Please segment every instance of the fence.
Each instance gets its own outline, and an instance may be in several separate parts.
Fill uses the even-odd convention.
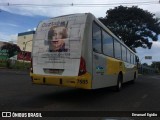
[[[157,69],[146,66],[142,65],[141,66],[138,71],[140,74],[153,74],[158,72]]]

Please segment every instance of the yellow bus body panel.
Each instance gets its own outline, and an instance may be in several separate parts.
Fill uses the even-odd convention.
[[[91,75],[88,73],[85,74],[80,76],[52,76],[42,75],[34,74],[30,73],[30,75],[32,79],[32,83],[34,84],[49,85],[55,85],[60,86],[73,87],[77,88],[90,89],[92,88]]]
[[[107,73],[108,75],[119,74],[119,73],[121,70],[124,74],[126,70],[123,62],[119,60],[109,57],[107,59]]]

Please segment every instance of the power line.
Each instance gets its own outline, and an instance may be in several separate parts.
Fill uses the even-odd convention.
[[[94,4],[88,3],[76,4],[78,3],[64,4],[24,4],[8,3],[0,3],[0,6],[10,6],[25,7],[33,7],[31,6],[38,7],[104,7],[109,6],[124,5],[136,5],[134,4],[139,5],[146,5],[155,4],[159,4],[160,2],[160,0],[158,1],[151,1],[137,2],[121,3],[107,3],[109,4],[103,3],[96,3]]]

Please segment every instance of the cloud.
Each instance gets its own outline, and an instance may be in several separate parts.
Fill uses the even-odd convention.
[[[153,60],[154,61],[160,61],[160,56],[159,52],[160,48],[160,41],[155,41],[157,42],[153,41],[152,48],[150,49],[138,48],[136,49],[139,57],[140,57],[140,62],[145,63],[145,62],[149,64],[151,64]],[[147,56],[152,56],[152,60],[145,60],[144,57]]]
[[[35,17],[35,15],[45,16],[50,17],[54,17],[68,14],[81,13],[87,13],[89,12],[93,14],[97,17],[105,17],[106,15],[106,11],[122,4],[125,6],[123,3],[130,3],[142,2],[144,1],[134,0],[109,0],[66,0],[61,0],[57,1],[49,0],[7,0],[0,0],[0,3],[6,5],[6,6],[1,6],[1,9],[9,12],[12,13],[28,16]],[[160,49],[160,38],[159,36],[159,41],[155,42],[153,42],[152,48],[148,50],[149,49],[138,48],[137,51],[140,58],[143,58],[143,57],[148,55],[148,56],[152,55],[153,56],[153,60],[158,60],[160,61],[159,56],[160,56],[158,52]],[[160,17],[160,11],[159,7],[158,0],[154,1],[158,3],[154,4],[138,4],[138,8],[139,7],[143,9],[156,14],[156,16]],[[15,40],[16,38],[15,36],[10,35],[0,32],[0,40],[6,40],[8,41],[12,39]],[[111,4],[113,5],[103,6],[99,6],[101,7],[95,6],[87,6],[79,7],[74,6],[74,4],[88,4],[86,3],[93,4]],[[10,6],[12,5],[8,6],[7,7],[7,3],[12,4],[34,4],[38,6]],[[10,23],[8,23],[8,25],[14,27],[18,27],[18,25]],[[39,6],[37,5],[56,5],[54,6]],[[150,61],[146,61],[144,58],[143,61],[144,62],[152,62]],[[65,4],[69,5],[67,6],[63,5]],[[132,6],[131,4],[129,5],[126,6]],[[73,7],[71,4],[73,3]],[[26,30],[28,29],[30,28],[26,28]],[[61,4],[62,6],[58,5]],[[31,28],[34,27],[33,25]],[[112,4],[116,3],[115,4],[115,5]]]
[[[37,28],[36,27],[32,29],[34,30],[35,32]]]
[[[19,27],[19,25],[10,23],[7,23],[9,24],[5,24],[13,27]]]
[[[0,32],[0,41],[6,41],[7,40],[8,42],[9,39],[8,35],[5,33]]]
[[[155,14],[159,19],[160,17],[160,12],[156,12]]]
[[[10,41],[14,41],[12,42],[17,43],[18,35],[19,34],[13,34],[15,35],[11,35],[9,36],[10,40]]]
[[[97,14],[97,16],[101,16],[102,14],[100,13],[103,13],[103,17],[107,9],[106,8],[101,8],[101,7],[96,8],[96,12],[94,8],[92,7],[77,7],[70,5],[73,3],[90,3],[90,1],[89,0],[83,1],[78,1],[78,2],[75,0],[71,0],[67,2],[64,0],[53,2],[55,1],[48,0],[42,1],[44,0],[33,0],[35,1],[27,0],[22,0],[24,1],[17,0],[11,1],[13,0],[6,0],[5,3],[20,4],[26,4],[30,3],[38,5],[56,5],[54,6],[22,6],[21,7],[15,6],[2,6],[1,9],[2,9],[9,12],[18,14],[30,16],[39,15],[43,16],[54,17],[59,15],[72,14],[76,12],[77,13],[84,13],[89,12]],[[93,5],[95,3],[99,3],[99,1],[97,2],[97,0],[92,0]],[[55,6],[59,4],[68,4],[68,6],[63,5],[61,6]],[[102,12],[102,9],[103,9],[104,12]]]
[[[17,41],[17,37],[18,35],[17,34],[13,34],[9,35],[5,33],[0,32],[0,41],[6,41],[4,42],[9,41],[13,41],[15,44]]]
[[[11,23],[0,22],[0,25],[2,25],[14,27],[19,27],[19,25]]]
[[[113,0],[92,0],[92,3],[91,2],[90,0],[68,0],[66,3],[66,0],[55,1],[49,0],[27,0],[5,0],[5,2],[3,1],[2,3],[6,5],[10,2],[10,6],[1,6],[1,9],[14,13],[23,15],[27,15],[31,16],[38,15],[44,16],[53,17],[61,15],[77,13],[84,13],[89,12],[93,13],[96,17],[104,17],[107,10],[116,7],[114,6],[118,6],[124,3],[135,3],[128,6],[136,5],[136,3],[141,1],[137,0],[134,1],[132,0],[114,0],[114,3]],[[157,0],[157,4],[139,4],[139,8],[140,7],[151,12],[160,12],[159,7],[158,1]],[[110,4],[112,5],[102,6],[85,6],[87,7],[74,6],[74,4],[88,4],[86,3],[92,4]],[[15,5],[17,6],[12,6],[11,4],[27,4],[29,3],[34,4],[38,6],[28,6],[24,5],[25,6],[21,6]],[[39,6],[40,5],[54,5],[52,6]],[[1,3],[2,0],[0,0]],[[73,2],[73,7],[72,5]]]

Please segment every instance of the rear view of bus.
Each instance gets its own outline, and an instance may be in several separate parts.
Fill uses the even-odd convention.
[[[72,87],[88,89],[91,89],[91,73],[90,75],[88,71],[87,73],[86,65],[86,61],[84,57],[85,50],[82,49],[83,40],[84,32],[86,24],[87,14],[74,14],[76,15],[71,15],[58,17],[51,19],[43,21],[38,25],[33,41],[32,54],[32,67],[30,75],[32,79],[32,84],[54,85]]]

